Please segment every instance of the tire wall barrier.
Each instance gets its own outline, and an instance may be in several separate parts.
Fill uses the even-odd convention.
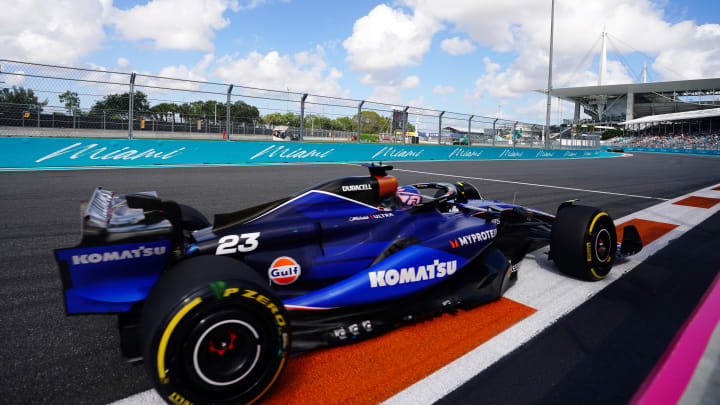
[[[415,160],[457,160],[589,158],[615,156],[619,154],[596,150],[503,148],[426,145],[273,142],[197,141],[173,140],[135,140],[68,138],[29,138],[8,137],[0,139],[0,168],[112,166],[223,164],[330,162],[406,161]]]
[[[621,147],[624,151],[629,152],[640,152],[663,153],[690,154],[693,155],[709,155],[720,156],[720,149],[691,149],[669,148],[656,148],[634,147]]]

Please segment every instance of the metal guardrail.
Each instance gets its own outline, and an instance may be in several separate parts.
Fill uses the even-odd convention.
[[[268,89],[233,84],[171,78],[124,72],[80,68],[0,59],[0,90],[9,95],[19,88],[25,92],[24,98],[0,97],[0,136],[49,136],[53,129],[63,129],[57,133],[72,132],[72,136],[181,138],[210,139],[270,139],[274,136],[283,140],[373,143],[430,143],[461,146],[480,145],[534,147],[541,145],[542,125],[485,116],[341,97]],[[399,129],[393,126],[393,115],[405,116]],[[508,139],[500,135],[515,134],[521,128],[524,137]],[[419,130],[419,136],[406,136],[412,129]],[[593,148],[586,145],[577,145],[578,148]],[[470,142],[462,140],[464,134]]]

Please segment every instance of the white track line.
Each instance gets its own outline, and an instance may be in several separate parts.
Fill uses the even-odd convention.
[[[668,201],[669,199],[657,197],[645,196],[612,192],[604,191],[592,190],[550,185],[539,184],[504,180],[465,176],[437,173],[395,168],[394,171],[408,172],[413,173],[440,176],[462,179],[469,179],[493,182],[539,187],[559,189],[592,193],[629,197],[658,200],[663,201]]]
[[[720,204],[710,209],[679,206],[671,203],[693,195],[720,198],[720,191],[712,190],[713,186],[653,206],[616,220],[615,224],[621,224],[635,218],[659,221],[679,226],[647,246],[637,255],[617,263],[606,279],[592,283],[572,279],[561,275],[547,259],[547,247],[529,254],[521,264],[518,283],[506,293],[505,297],[515,300],[539,311],[430,375],[385,401],[389,405],[409,404],[416,405],[433,403],[456,389],[470,379],[533,338],[560,318],[583,303],[672,241],[720,210]]]

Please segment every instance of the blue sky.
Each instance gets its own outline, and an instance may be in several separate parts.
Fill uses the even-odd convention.
[[[393,104],[503,117],[538,123],[544,121],[545,98],[532,90],[546,87],[550,1],[514,0],[503,1],[449,0],[346,1],[298,0],[92,0],[22,1],[0,0],[0,9],[9,10],[0,15],[0,58],[154,74],[267,88],[380,101]],[[720,77],[720,1],[556,0],[556,18],[554,82],[561,87],[596,84],[600,33],[604,24],[610,34],[607,83],[638,81],[643,62],[647,62],[651,81]],[[572,106],[555,103],[552,121],[572,117]]]

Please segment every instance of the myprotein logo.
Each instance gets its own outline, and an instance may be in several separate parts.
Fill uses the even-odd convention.
[[[446,277],[455,273],[457,269],[457,264],[456,260],[449,261],[445,262],[435,259],[432,263],[424,266],[403,268],[399,270],[394,269],[369,272],[368,274],[371,288],[393,286],[403,284],[412,283]]]
[[[466,246],[474,244],[478,242],[485,241],[495,238],[497,234],[497,229],[491,229],[485,231],[468,234],[449,241],[450,244],[453,249],[463,246]]]
[[[106,147],[101,147],[96,143],[84,145],[81,141],[66,147],[55,151],[36,160],[36,163],[55,158],[64,155],[69,155],[68,158],[74,160],[82,157],[86,157],[92,160],[136,160],[140,158],[166,160],[174,157],[180,154],[186,147],[182,147],[169,152],[159,151],[151,148],[141,152],[129,147],[123,147],[118,149],[110,150]]]
[[[93,264],[126,260],[154,256],[161,256],[166,254],[167,250],[165,246],[155,247],[150,247],[140,246],[136,249],[130,249],[118,251],[114,251],[99,253],[95,253],[79,255],[72,255],[72,261],[73,265]]]
[[[342,187],[342,191],[345,192],[350,192],[363,191],[372,190],[372,188],[370,184],[358,184],[354,185],[343,185]]]

